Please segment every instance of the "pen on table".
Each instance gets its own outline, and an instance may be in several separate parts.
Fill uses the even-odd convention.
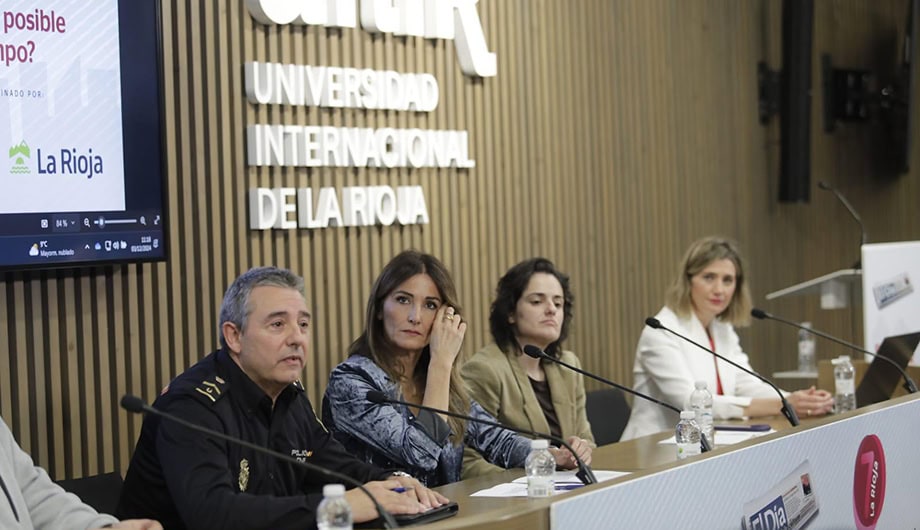
[[[579,488],[583,486],[583,484],[578,484],[573,483],[569,484],[555,484],[555,490],[560,491],[564,491],[573,490]]]

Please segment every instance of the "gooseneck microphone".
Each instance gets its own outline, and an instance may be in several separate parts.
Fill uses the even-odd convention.
[[[826,182],[824,181],[819,181],[818,185],[820,189],[833,192],[836,197],[844,206],[860,227],[861,235],[861,239],[860,248],[867,243],[867,234],[861,218],[845,197],[835,188]],[[860,252],[860,257],[857,261],[854,266],[855,269],[861,269],[861,250]]]
[[[366,494],[374,505],[382,520],[385,528],[399,528],[398,524],[390,513],[384,509],[362,483],[344,474],[310,463],[298,460],[292,457],[258,445],[196,424],[174,415],[155,408],[147,404],[141,397],[125,394],[120,401],[121,407],[132,413],[146,414],[152,414],[176,423],[209,437],[218,439],[251,449],[289,463],[327,476],[333,479],[341,481],[358,488]]]
[[[566,363],[547,354],[539,348],[533,345],[525,345],[523,349],[524,353],[533,358],[542,359],[559,364],[584,376],[591,378],[618,389],[659,405],[673,411],[680,416],[681,410],[675,406],[634,390],[630,388],[586,371],[573,365]],[[712,447],[710,442],[705,435],[701,433],[701,448],[702,452],[706,452],[711,451]]]
[[[791,407],[780,389],[771,381],[754,371],[744,367],[683,335],[672,330],[664,325],[657,319],[653,317],[648,317],[645,322],[650,327],[666,331],[699,348],[764,382],[776,391],[781,401],[782,405],[781,411],[792,426],[798,426],[800,422],[793,408]]]
[[[863,349],[856,345],[823,332],[803,326],[799,323],[782,318],[757,308],[751,310],[751,315],[756,318],[762,320],[766,319],[773,320],[789,325],[847,347],[859,352],[881,359],[889,363],[897,369],[904,379],[904,386],[908,393],[916,393],[918,390],[915,383],[901,366],[892,359],[884,355]]]
[[[388,397],[385,393],[377,390],[367,391],[366,400],[376,404],[397,404],[437,413],[508,430],[514,432],[552,441],[563,446],[570,451],[577,463],[579,470],[575,475],[585,485],[593,484],[598,482],[590,467],[585,464],[569,444],[564,440],[553,435],[511,427],[503,424],[473,417],[446,410],[421,405]]]

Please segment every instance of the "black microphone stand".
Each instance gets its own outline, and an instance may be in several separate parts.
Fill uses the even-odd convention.
[[[916,393],[918,390],[915,382],[911,379],[906,371],[892,359],[886,356],[863,349],[854,344],[817,330],[803,326],[798,323],[777,316],[757,308],[753,308],[751,312],[752,316],[758,319],[768,319],[777,321],[806,331],[810,333],[847,347],[859,352],[881,359],[891,364],[902,376],[905,382],[904,387],[908,393]]]
[[[593,484],[598,482],[590,467],[585,464],[569,444],[564,440],[553,435],[516,428],[498,423],[469,416],[450,411],[390,398],[384,392],[373,390],[366,393],[366,399],[371,402],[377,404],[389,403],[402,405],[458,418],[508,430],[514,432],[550,440],[563,446],[570,451],[578,464],[579,470],[575,475],[586,485]]]
[[[666,327],[656,318],[650,317],[646,319],[646,324],[655,329],[662,329],[692,344],[716,357],[749,374],[757,378],[767,384],[776,391],[781,401],[782,406],[781,410],[784,415],[792,426],[798,426],[800,422],[793,408],[791,407],[783,394],[776,385],[766,378],[754,371],[750,370],[702,345]]]
[[[820,181],[818,184],[819,188],[826,191],[831,191],[844,206],[853,218],[858,223],[861,232],[860,249],[860,255],[853,267],[854,269],[861,270],[861,247],[867,243],[867,234],[861,218],[846,198],[835,188],[824,181]]]
[[[591,378],[646,400],[650,401],[675,412],[680,416],[681,410],[672,405],[636,391],[632,389],[583,370],[558,359],[551,357],[539,348],[532,345],[526,345],[523,349],[524,353],[531,357],[542,359],[559,364],[580,374]],[[708,452],[712,450],[711,443],[705,435],[701,431],[701,452]]]

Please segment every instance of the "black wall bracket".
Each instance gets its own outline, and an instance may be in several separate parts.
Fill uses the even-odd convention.
[[[830,54],[822,54],[821,60],[822,76],[824,122],[824,131],[829,133],[834,131],[838,122],[868,122],[871,117],[871,106],[878,99],[873,88],[875,81],[871,71],[865,70],[834,68]]]
[[[762,125],[767,125],[774,114],[778,114],[780,109],[780,91],[781,71],[771,70],[763,60],[757,63],[758,73],[758,108],[759,120]]]

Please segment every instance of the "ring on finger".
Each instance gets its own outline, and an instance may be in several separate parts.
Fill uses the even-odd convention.
[[[446,314],[445,317],[446,320],[451,321],[454,319],[454,314]]]

